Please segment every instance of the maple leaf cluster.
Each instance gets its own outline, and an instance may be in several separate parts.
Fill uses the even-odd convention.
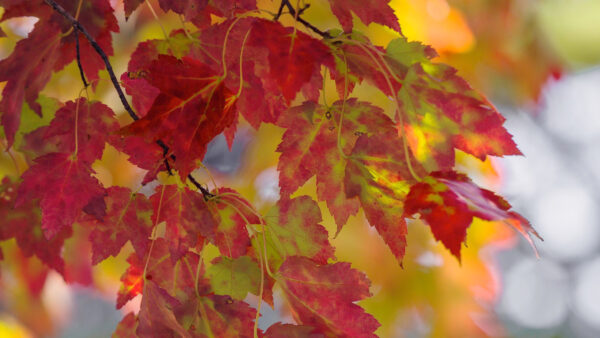
[[[479,158],[520,154],[496,109],[457,75],[452,67],[432,61],[436,54],[432,48],[403,38],[397,20],[386,0],[365,2],[332,0],[328,3],[343,30],[322,31],[302,18],[303,9],[283,0],[277,13],[266,13],[253,0],[157,1],[163,11],[173,11],[195,26],[195,30],[174,30],[166,38],[141,42],[132,54],[126,71],[117,82],[107,57],[112,55],[111,33],[120,30],[109,0],[1,1],[5,19],[32,15],[39,19],[30,35],[18,42],[11,55],[0,62],[0,81],[6,81],[0,106],[6,145],[26,157],[30,167],[19,177],[5,177],[0,188],[0,240],[15,238],[25,256],[34,255],[69,281],[82,281],[69,270],[63,243],[73,235],[75,225],[85,228],[91,248],[91,265],[117,255],[128,241],[133,248],[117,299],[118,309],[138,294],[143,295],[139,313],[127,315],[116,328],[115,336],[318,336],[373,336],[380,323],[354,302],[370,297],[368,277],[337,259],[317,203],[310,196],[292,196],[310,178],[316,175],[317,199],[325,202],[337,225],[340,232],[350,217],[362,210],[401,264],[406,248],[407,218],[420,217],[457,259],[473,218],[506,222],[526,235],[534,230],[500,197],[475,185],[466,175],[454,171],[454,152],[456,148]],[[196,181],[192,172],[200,166],[210,141],[222,132],[231,146],[241,117],[256,129],[265,122],[286,129],[277,151],[281,199],[263,216],[243,196],[228,187],[215,187],[211,192]],[[77,60],[84,86],[98,79],[98,72],[106,68],[120,94],[122,85],[131,99],[133,110],[122,95],[122,103],[134,121],[122,127],[107,104],[82,98],[60,104],[51,122],[19,137],[20,114],[27,107],[42,116],[38,96],[54,72]],[[147,171],[143,184],[156,180],[160,171],[177,177],[177,184],[159,184],[150,197],[123,187],[105,187],[96,179],[92,164],[101,157],[107,143],[129,156],[130,162]],[[273,305],[273,286],[280,287],[298,325],[276,323],[263,332],[257,325],[261,301]],[[384,24],[399,35],[385,47],[373,45],[367,36],[353,29],[352,14],[365,23]],[[388,112],[352,92],[363,81],[381,91],[395,104]],[[339,100],[330,104],[322,100],[324,76],[335,81]],[[216,245],[221,255],[208,264],[202,258],[205,246]],[[124,0],[125,14],[130,16],[144,1]],[[248,292],[259,297],[258,310],[245,302]],[[284,15],[292,17],[294,26],[280,24]]]

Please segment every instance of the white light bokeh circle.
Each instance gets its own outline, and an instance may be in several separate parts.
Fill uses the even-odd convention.
[[[538,329],[551,328],[560,325],[566,318],[569,311],[569,286],[568,273],[559,265],[551,261],[532,258],[525,258],[510,269],[506,275],[504,293],[502,297],[502,309],[513,321],[524,327]]]
[[[579,143],[588,142],[600,134],[600,67],[577,74],[565,77],[559,81],[549,84],[544,91],[543,95],[546,108],[543,115],[544,124],[558,137],[567,141]]]
[[[598,256],[592,260],[581,265],[578,269],[574,291],[574,306],[575,312],[579,318],[594,328],[600,330],[600,256]]]
[[[531,214],[531,221],[538,232],[545,240],[540,246],[541,252],[565,262],[583,259],[594,253],[600,245],[600,230],[597,225],[598,215],[597,206],[587,189],[576,182],[566,181],[540,193],[538,199],[533,202]]]

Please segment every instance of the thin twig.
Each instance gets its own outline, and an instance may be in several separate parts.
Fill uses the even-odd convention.
[[[215,195],[211,193],[210,192],[207,188],[203,187],[191,174],[187,176],[189,177],[188,178],[192,183],[193,185],[201,191],[205,199],[206,200],[207,200],[211,197],[214,197]]]
[[[81,62],[80,53],[79,35],[79,31],[75,30],[76,50],[76,57],[77,63],[82,81],[85,88],[86,88],[90,85],[89,84],[86,80]]]
[[[283,9],[285,6],[285,1],[282,1],[279,8],[277,13],[274,18],[274,21],[278,21],[278,20],[282,14],[283,13]]]
[[[83,33],[86,38],[103,60],[112,82],[124,107],[133,120],[139,120],[139,118],[128,103],[116,77],[115,74],[106,54],[89,33],[80,23],[80,22],[70,14],[60,5],[53,0],[44,0],[46,4],[50,5],[53,9],[67,19],[72,24],[74,28]]]
[[[308,7],[303,8],[296,12],[296,10],[288,0],[282,0],[280,11],[285,5],[287,7],[291,15],[295,17],[298,22],[302,24],[306,27],[311,30],[325,39],[329,39],[333,37],[327,32],[322,31],[313,25],[302,18],[300,16],[304,10],[306,10]],[[281,13],[278,12],[277,19]]]

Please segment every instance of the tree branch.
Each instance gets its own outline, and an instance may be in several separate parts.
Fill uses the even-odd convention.
[[[329,39],[333,37],[327,32],[322,31],[299,16],[308,8],[308,6],[299,10],[296,14],[296,10],[288,0],[282,0],[281,6],[276,17],[277,20],[281,14],[282,9],[285,5],[287,7],[291,15],[295,17],[298,22],[302,24],[307,28],[311,30],[325,39]]]
[[[52,7],[57,12],[67,19],[73,26],[77,30],[83,34],[103,60],[112,82],[124,107],[133,120],[139,120],[139,118],[133,110],[126,99],[124,94],[121,88],[106,54],[93,38],[80,23],[80,22],[67,12],[66,12],[64,8],[58,4],[53,0],[44,0],[46,4]]]
[[[70,14],[60,5],[53,0],[44,0],[44,2],[53,8],[57,12],[67,19],[73,26],[76,32],[82,32],[86,38],[103,60],[114,87],[116,90],[123,106],[133,120],[136,121],[140,119],[138,115],[133,110],[129,104],[121,87],[106,54],[93,38],[81,24],[81,23]],[[163,149],[164,163],[167,171],[169,175],[173,175],[167,156],[170,148],[161,140],[157,140],[156,143]],[[202,193],[205,199],[214,195],[210,193],[210,191],[202,186],[190,173],[187,177]],[[87,86],[80,60],[78,35],[76,37],[76,42],[77,60],[80,72],[84,85]],[[175,160],[175,155],[169,155],[171,159]]]
[[[76,56],[77,64],[79,69],[80,75],[81,78],[85,88],[86,88],[90,85],[89,84],[86,80],[85,76],[81,62],[80,54],[79,33],[79,32],[76,28],[75,30],[76,50]]]

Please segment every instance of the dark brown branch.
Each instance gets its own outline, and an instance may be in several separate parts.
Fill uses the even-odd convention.
[[[277,13],[275,17],[274,16],[274,21],[277,21],[281,16],[283,12],[283,8],[285,7],[285,2],[287,1],[282,1],[279,8]]]
[[[104,62],[114,87],[116,90],[123,106],[134,121],[140,120],[129,104],[124,94],[106,54],[93,38],[81,24],[81,23],[70,14],[61,6],[53,0],[44,0],[46,4],[52,7],[57,12],[67,19],[73,26],[76,32],[78,31],[84,34],[86,38],[95,50],[101,57]],[[169,152],[169,147],[161,140],[155,141],[163,149],[164,157],[164,164],[169,175],[173,175],[170,164],[166,156]],[[190,173],[187,177],[202,193],[205,199],[214,195],[210,193],[210,191],[202,186]],[[80,61],[78,36],[76,34],[77,61],[84,84],[87,88],[87,82],[85,79]],[[172,155],[168,158],[175,160],[175,156]]]
[[[124,107],[133,120],[139,120],[139,118],[128,103],[116,77],[111,65],[106,54],[93,38],[81,24],[72,15],[65,11],[65,9],[53,0],[43,0],[57,12],[67,19],[73,26],[77,30],[83,34],[103,60],[112,82]]]
[[[208,198],[209,197],[214,197],[215,195],[211,193],[210,192],[207,188],[203,187],[199,182],[197,182],[195,178],[190,174],[189,176],[188,174],[188,178],[192,183],[193,185],[201,191],[206,201]]]
[[[333,37],[327,32],[322,31],[299,16],[308,8],[308,6],[299,10],[297,14],[296,10],[288,0],[282,0],[281,6],[277,16],[276,15],[277,20],[284,5],[287,7],[291,15],[295,17],[296,20],[307,28],[311,30],[325,39],[329,39]]]
[[[76,28],[75,30],[76,50],[76,56],[77,64],[79,69],[80,75],[81,78],[85,88],[86,88],[90,85],[89,84],[86,80],[81,62],[80,54],[79,33],[79,32]]]

